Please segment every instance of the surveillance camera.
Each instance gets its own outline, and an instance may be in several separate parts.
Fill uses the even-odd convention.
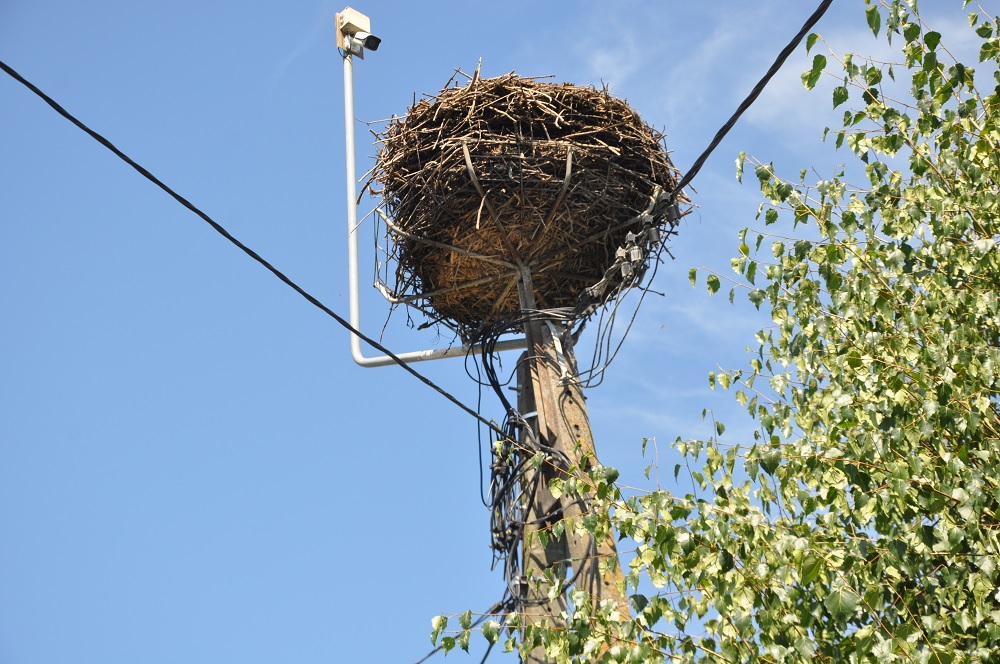
[[[355,33],[354,38],[359,41],[360,41],[363,47],[372,51],[376,51],[381,43],[381,39],[367,32],[361,32]]]
[[[350,35],[346,35],[344,39],[344,50],[351,55],[364,59],[365,50],[376,51],[382,40],[366,32],[360,32]]]
[[[370,33],[370,18],[347,6],[342,12],[338,12],[335,17],[338,29],[337,38],[337,46],[352,55],[363,58],[365,49],[373,51],[377,50],[382,40]]]

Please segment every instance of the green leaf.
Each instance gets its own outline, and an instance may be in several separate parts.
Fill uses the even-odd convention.
[[[709,293],[713,295],[718,291],[721,286],[721,283],[719,277],[713,274],[710,274],[707,279],[707,285]]]
[[[822,560],[813,553],[804,557],[800,567],[800,579],[803,584],[808,585],[815,581],[819,576],[822,566]]]
[[[924,41],[926,45],[929,50],[935,50],[940,42],[941,38],[940,33],[932,31],[925,34]]]
[[[869,5],[866,10],[866,16],[868,25],[874,35],[877,37],[881,26],[881,15],[877,5]]]
[[[688,273],[688,277],[692,287],[696,286],[698,268],[691,268]]]
[[[760,458],[760,466],[768,474],[773,476],[780,464],[781,460],[781,453],[780,448],[776,448],[767,451],[762,454]]]
[[[487,620],[482,627],[482,635],[491,643],[496,643],[498,642],[501,626],[499,622],[495,620]]]
[[[1000,38],[994,38],[985,42],[980,49],[979,60],[981,63],[994,58],[1000,53]]]
[[[846,102],[849,97],[849,92],[846,86],[839,86],[833,89],[833,107],[834,109]]]
[[[801,78],[806,89],[810,90],[814,88],[820,77],[827,63],[826,57],[821,54],[817,54],[813,60],[812,68],[802,74]]]
[[[851,589],[842,586],[832,590],[824,601],[824,605],[831,614],[836,618],[844,619],[851,616],[859,603],[859,596]]]
[[[806,43],[806,52],[808,53],[818,40],[819,35],[815,33],[810,33],[807,38]]]
[[[461,629],[466,630],[470,629],[472,620],[471,619],[472,613],[470,609],[459,616],[459,622]]]
[[[734,559],[733,555],[724,549],[720,549],[718,553],[718,562],[720,570],[724,573],[734,569]]]
[[[446,629],[448,624],[448,618],[441,615],[439,615],[432,618],[431,622],[432,628],[431,641],[432,645],[437,645],[437,640],[442,630]]]

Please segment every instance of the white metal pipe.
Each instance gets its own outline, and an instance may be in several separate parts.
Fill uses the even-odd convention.
[[[360,307],[357,226],[358,228],[355,153],[353,78],[353,57],[348,51],[344,56],[345,145],[346,155],[346,195],[348,230],[349,308],[350,325],[356,330],[360,330]],[[439,349],[431,349],[398,354],[397,358],[407,363],[465,356],[471,352],[479,352],[480,346],[463,345]],[[368,357],[363,356],[360,338],[353,331],[350,335],[351,355],[355,362],[362,367],[378,367],[397,363],[395,359],[387,355]],[[525,339],[515,339],[497,343],[494,350],[499,351],[527,348]]]

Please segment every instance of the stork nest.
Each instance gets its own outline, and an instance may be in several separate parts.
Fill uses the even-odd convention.
[[[680,176],[669,159],[662,134],[645,124],[634,110],[604,89],[542,82],[510,74],[482,80],[477,75],[466,85],[453,88],[450,83],[436,97],[417,100],[404,118],[394,118],[377,137],[381,144],[371,180],[381,184],[383,203],[378,212],[387,226],[389,263],[395,265],[395,283],[388,294],[393,301],[411,303],[458,332],[465,341],[522,309],[518,280],[529,274],[535,309],[568,309],[587,314],[581,304],[603,303],[644,270],[652,253],[647,230],[673,226],[663,218],[665,196],[673,190]],[[629,242],[642,245],[641,262],[631,253],[636,270],[621,269],[620,255]]]

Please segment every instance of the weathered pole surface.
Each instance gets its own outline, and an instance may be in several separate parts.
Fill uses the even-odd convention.
[[[524,501],[522,508],[525,524],[522,534],[522,560],[521,571],[526,583],[520,585],[520,600],[526,624],[537,624],[546,619],[551,626],[565,626],[560,614],[567,608],[566,596],[561,592],[549,600],[549,591],[552,584],[543,576],[544,570],[551,569],[556,578],[565,577],[565,562],[570,558],[565,538],[550,538],[544,545],[539,536],[540,531],[550,529],[553,516],[561,513],[561,505],[547,488],[555,470],[551,465],[545,464],[534,470],[529,467],[521,481],[521,493],[518,499]],[[531,351],[525,351],[518,366],[518,408],[521,413],[537,412],[533,384],[533,372],[530,360]],[[527,661],[532,663],[545,661],[543,649],[531,654]],[[523,436],[521,455],[531,456],[530,447]]]
[[[622,614],[629,614],[627,599],[620,588],[622,575],[618,562],[614,534],[611,530],[598,542],[589,533],[577,534],[575,527],[567,527],[560,537],[549,536],[545,545],[538,536],[539,530],[551,533],[552,525],[569,518],[577,522],[585,513],[585,505],[578,496],[566,493],[555,499],[549,488],[552,479],[569,477],[560,459],[567,459],[583,482],[590,481],[586,472],[597,463],[594,442],[570,339],[556,340],[551,327],[537,320],[530,320],[524,325],[529,347],[519,364],[518,379],[520,413],[537,412],[535,430],[539,443],[556,451],[535,470],[529,471],[522,481],[525,521],[522,542],[522,572],[528,584],[523,594],[525,621],[529,625],[546,621],[555,627],[564,624],[559,614],[568,607],[565,591],[548,599],[552,583],[545,576],[547,570],[553,580],[573,581],[573,587],[588,591],[595,607],[603,600],[612,599]],[[519,289],[522,313],[536,310],[530,275],[523,267]],[[546,661],[544,650],[537,647],[526,660],[533,663]]]

